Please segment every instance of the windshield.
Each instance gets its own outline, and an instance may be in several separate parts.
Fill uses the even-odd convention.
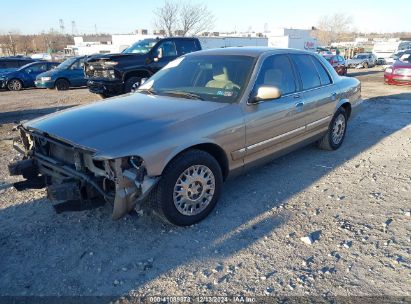
[[[368,55],[364,54],[357,54],[359,55],[355,55],[354,58],[355,59],[367,59]]]
[[[67,69],[78,59],[74,57],[72,58],[70,58],[66,60],[60,64],[55,68],[59,69]]]
[[[147,81],[139,88],[139,92],[143,93],[161,95],[166,95],[190,99],[195,99],[228,103],[237,102],[246,86],[253,69],[255,61],[253,57],[245,56],[221,55],[206,55],[202,56],[195,56],[181,57],[171,62]]]
[[[139,41],[132,45],[128,48],[123,51],[123,53],[130,53],[145,54],[149,52],[156,43],[158,41],[154,39],[145,39],[140,41]]]
[[[17,70],[20,71],[21,71],[35,64],[32,62],[30,63],[29,63],[25,65],[24,65]]]

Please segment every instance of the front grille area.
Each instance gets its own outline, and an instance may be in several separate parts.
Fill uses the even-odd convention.
[[[101,63],[97,62],[90,62],[92,63],[87,63],[85,66],[85,73],[86,77],[91,78],[105,78],[109,80],[112,80],[117,78],[118,77],[118,73],[113,69],[104,67]]]
[[[49,156],[55,159],[71,165],[75,163],[75,160],[74,153],[73,149],[67,148],[50,142],[49,147]]]

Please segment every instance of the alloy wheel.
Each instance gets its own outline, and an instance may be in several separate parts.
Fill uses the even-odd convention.
[[[344,115],[340,113],[335,120],[332,131],[332,140],[335,145],[338,145],[344,137],[346,125],[346,120]]]
[[[174,187],[173,196],[174,205],[179,212],[184,215],[193,216],[198,214],[205,210],[212,200],[214,195],[216,183],[214,175],[208,167],[204,165],[195,165],[186,169],[178,178]]]

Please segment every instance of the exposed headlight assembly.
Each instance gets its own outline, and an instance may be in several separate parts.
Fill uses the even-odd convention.
[[[385,69],[385,73],[390,74],[392,73],[393,69],[390,67],[389,67]]]
[[[105,61],[104,64],[106,66],[114,66],[118,64],[118,62],[112,61]]]

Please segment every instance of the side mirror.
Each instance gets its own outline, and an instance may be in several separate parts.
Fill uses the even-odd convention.
[[[260,86],[254,96],[251,97],[250,102],[252,104],[258,103],[258,102],[267,100],[271,100],[280,98],[282,94],[280,89],[274,86]]]

